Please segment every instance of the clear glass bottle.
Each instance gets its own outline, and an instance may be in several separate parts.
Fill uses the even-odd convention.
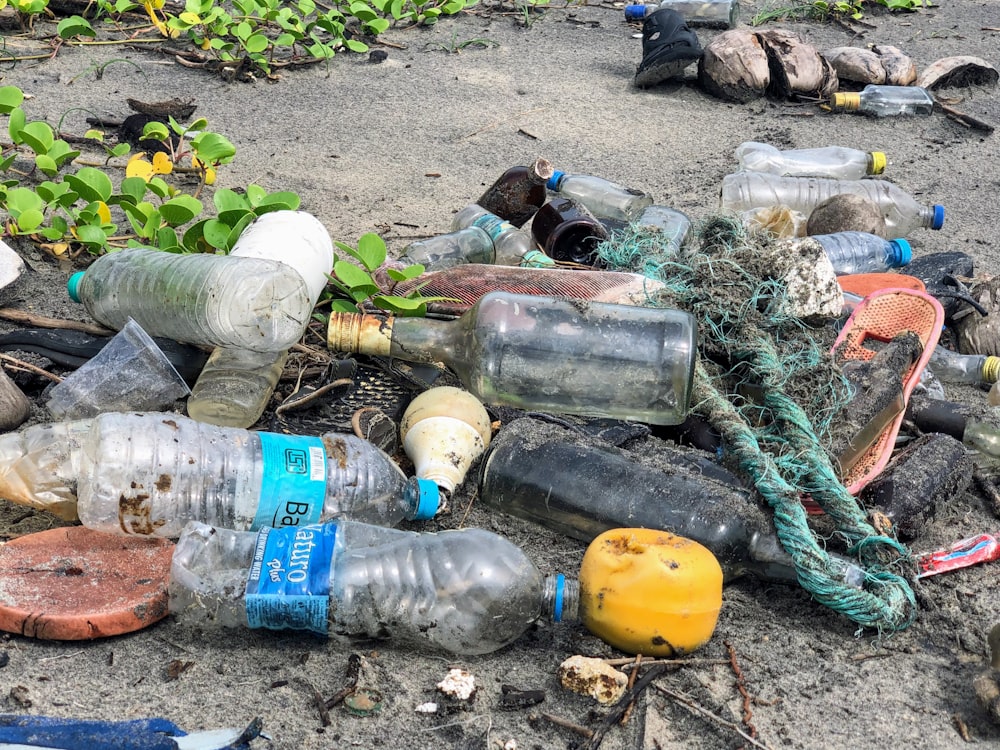
[[[543,204],[547,198],[546,183],[553,173],[553,167],[547,160],[539,158],[530,166],[516,166],[505,171],[484,193],[476,202],[477,205],[509,222],[517,228],[526,224]]]
[[[531,235],[476,204],[471,204],[458,212],[453,218],[452,231],[474,226],[482,229],[491,237],[495,250],[494,262],[503,265],[542,268],[555,266],[554,261],[536,248]]]
[[[938,344],[932,353],[927,366],[940,381],[953,383],[986,384],[996,383],[1000,374],[1000,357],[987,355],[975,354],[966,355],[958,353]]]
[[[770,144],[748,141],[737,147],[735,154],[742,170],[767,173],[782,176],[815,177],[855,180],[866,176],[883,174],[886,163],[886,155],[882,152],[867,152],[851,148],[833,146],[818,148],[780,150]]]
[[[682,311],[499,292],[485,294],[468,312],[454,322],[417,318],[388,318],[350,313],[331,313],[327,344],[332,350],[394,357],[413,362],[443,362],[455,372],[466,388],[485,403],[532,409],[637,420],[657,424],[677,424],[686,417],[695,362],[697,329],[692,315]]]
[[[715,555],[728,582],[746,573],[767,580],[789,583],[797,581],[794,564],[779,542],[771,522],[733,475],[706,458],[692,458],[692,453],[664,451],[660,457],[674,467],[673,471],[660,470],[629,460],[626,452],[598,447],[560,427],[532,419],[520,419],[506,426],[496,437],[480,468],[479,498],[491,508],[539,524],[561,534],[588,542],[611,528],[638,527],[667,531],[704,545]],[[846,581],[860,588],[865,572],[849,559],[833,556]]]
[[[623,186],[600,177],[590,175],[570,174],[555,170],[547,183],[548,189],[561,195],[579,201],[597,218],[625,222],[629,222],[638,216],[643,209],[654,202],[650,194]]]
[[[308,289],[301,275],[288,265],[271,260],[204,254],[174,254],[146,248],[131,248],[100,256],[87,270],[70,276],[68,288],[71,299],[83,303],[91,317],[114,330],[121,330],[131,316],[150,336],[162,336],[186,343],[243,348],[261,352],[285,350],[298,341],[313,311]]]
[[[783,205],[808,215],[820,203],[838,194],[851,193],[873,200],[881,209],[885,219],[887,232],[896,237],[905,236],[919,228],[941,229],[945,216],[944,207],[940,205],[925,206],[896,185],[885,180],[842,180],[808,177],[790,177],[745,171],[727,175],[723,178],[720,203],[723,209],[739,212],[765,207]]]
[[[534,621],[544,618],[557,622],[577,618],[578,584],[559,575],[545,578],[519,548],[494,533],[472,528],[431,533],[416,533],[351,522],[340,522],[290,529],[263,529],[260,533],[238,532],[192,522],[178,540],[172,563],[169,595],[170,611],[187,622],[228,627],[308,630],[344,639],[388,638],[396,645],[422,647],[469,655],[491,653],[517,640]]]
[[[926,89],[914,86],[897,86],[869,84],[860,92],[838,92],[833,94],[832,107],[850,112],[857,112],[877,117],[904,115],[929,115],[933,114],[934,99]]]
[[[302,525],[342,517],[391,526],[405,519],[426,519],[436,514],[439,494],[433,482],[407,478],[400,468],[372,443],[352,435],[328,433],[319,437],[278,434],[209,425],[174,414],[156,413],[104,414],[96,417],[82,447],[77,491],[79,519],[88,528],[112,533],[176,537],[189,520],[213,523],[240,530]]]
[[[837,275],[857,274],[884,271],[908,265],[912,258],[912,250],[910,244],[904,239],[886,240],[870,233],[854,231],[847,231],[824,235],[813,235],[808,238],[818,242],[823,248]]]
[[[687,23],[693,26],[698,25],[734,28],[738,24],[740,9],[738,0],[660,0],[660,3],[627,4],[624,10],[626,21],[641,20],[656,10],[669,8],[681,15]]]
[[[398,260],[389,267],[405,267],[419,264],[424,266],[425,271],[433,271],[468,263],[491,264],[495,261],[496,253],[493,241],[486,231],[477,226],[470,226],[463,229],[413,242],[405,247]]]
[[[288,356],[288,350],[261,353],[246,349],[217,347],[209,358],[198,378],[187,401],[187,412],[193,419],[215,425],[245,428],[255,424],[263,412],[279,380]],[[260,258],[284,263],[299,273],[308,288],[310,302],[314,307],[328,282],[334,260],[333,245],[327,230],[315,216],[301,211],[276,211],[257,217],[241,234],[231,251],[230,256]],[[303,324],[300,339],[308,322],[308,318]]]

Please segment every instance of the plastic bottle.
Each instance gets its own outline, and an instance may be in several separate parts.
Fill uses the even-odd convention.
[[[554,261],[536,248],[529,234],[476,204],[471,204],[458,212],[454,217],[452,223],[452,231],[474,226],[483,229],[491,238],[495,249],[494,262],[501,265],[543,268],[555,266]]]
[[[496,257],[496,251],[490,235],[478,226],[470,226],[463,229],[417,241],[406,246],[397,262],[388,265],[398,267],[405,267],[419,264],[424,266],[425,271],[435,271],[466,263],[492,264]]]
[[[176,537],[188,521],[195,520],[241,530],[273,526],[297,526],[341,517],[389,525],[408,519],[426,519],[436,514],[439,492],[432,482],[407,478],[396,464],[372,443],[352,435],[328,433],[319,437],[285,435],[209,425],[170,413],[105,414],[96,417],[83,444],[78,485],[78,511],[81,522],[92,529],[116,533]]]
[[[553,167],[547,160],[539,158],[530,166],[516,166],[505,171],[484,193],[476,202],[477,205],[509,222],[516,227],[521,227],[533,216],[546,200],[546,183],[553,173]]]
[[[146,248],[132,248],[102,255],[87,270],[70,276],[68,287],[71,299],[83,303],[94,320],[119,331],[131,316],[150,335],[170,338],[187,343],[242,348],[263,352],[285,350],[298,341],[312,311],[308,289],[301,275],[289,266],[270,260],[203,254],[174,254]]]
[[[667,257],[678,253],[685,244],[690,233],[691,223],[690,219],[684,212],[665,206],[653,204],[643,209],[635,220],[631,224],[632,228],[644,232],[656,234],[665,246],[660,248]]]
[[[938,344],[932,353],[927,365],[937,379],[943,382],[978,384],[991,384],[997,382],[1000,377],[1000,357],[977,354],[964,355],[946,348]]]
[[[834,146],[819,148],[781,150],[769,144],[749,141],[739,145],[734,153],[742,170],[767,173],[782,176],[815,177],[855,180],[871,175],[883,174],[887,159],[883,152],[865,152],[857,149]]]
[[[857,112],[877,117],[904,115],[932,115],[935,101],[926,89],[914,86],[897,86],[869,84],[860,92],[838,92],[833,94],[832,107],[851,112]]]
[[[391,638],[396,645],[428,646],[459,654],[486,654],[512,643],[535,621],[545,617],[555,621],[576,619],[578,584],[559,575],[544,578],[520,549],[498,535],[477,528],[420,533],[340,521],[291,529],[262,529],[260,533],[238,532],[192,522],[182,533],[173,556],[169,593],[170,611],[190,622],[232,627],[309,630],[342,638]]]
[[[193,419],[215,425],[246,428],[257,422],[264,410],[279,380],[289,351],[261,352],[235,348],[217,347],[208,359],[187,401],[187,412]],[[315,216],[302,211],[278,211],[265,214],[254,220],[242,233],[231,251],[230,256],[260,258],[281,262],[296,270],[307,285],[310,302],[314,307],[325,287],[333,266],[333,246],[328,232]],[[308,322],[308,318],[303,324],[300,339]]]
[[[658,3],[634,4],[626,4],[624,11],[626,21],[632,21],[641,20],[658,9],[669,8],[680,14],[689,25],[722,26],[733,28],[738,24],[740,8],[737,0],[662,0]]]
[[[625,187],[600,177],[590,175],[570,174],[555,170],[547,183],[548,189],[561,195],[579,201],[597,218],[628,222],[637,217],[642,210],[654,202],[650,194]]]
[[[846,231],[823,235],[812,235],[810,239],[817,241],[823,248],[837,275],[843,275],[885,271],[907,265],[912,258],[912,250],[910,244],[904,239],[886,240],[870,233],[854,231]]]
[[[692,316],[682,311],[499,292],[485,294],[469,311],[453,322],[416,318],[388,318],[350,313],[331,313],[327,341],[331,350],[388,356],[414,362],[444,362],[456,373],[466,388],[485,403],[578,414],[633,419],[658,424],[676,424],[684,419],[688,406],[696,352],[696,325]]]
[[[702,544],[716,556],[727,582],[745,574],[782,583],[798,580],[792,560],[782,547],[771,523],[736,478],[722,467],[692,452],[664,451],[658,457],[670,465],[663,470],[631,460],[626,452],[597,445],[560,427],[533,419],[518,419],[499,432],[480,467],[479,498],[493,509],[537,523],[558,533],[587,542],[612,528],[639,527],[666,531]],[[865,572],[848,559],[830,555],[843,570],[843,580],[860,588]]]
[[[739,172],[724,176],[721,191],[721,208],[734,211],[744,211],[769,206],[784,205],[808,215],[816,205],[835,195],[846,193],[856,194],[874,201],[882,210],[890,236],[904,236],[919,228],[941,229],[945,219],[944,207],[940,205],[925,206],[896,185],[885,180],[838,180],[823,178],[789,177],[752,172]]]

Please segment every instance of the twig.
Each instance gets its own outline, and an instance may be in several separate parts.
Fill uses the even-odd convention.
[[[666,665],[654,665],[644,674],[615,706],[611,712],[601,724],[585,746],[585,750],[598,750],[605,736],[613,725],[619,722],[629,707],[645,690],[651,683],[666,671]]]
[[[637,654],[633,663],[633,668],[630,672],[627,684],[627,690],[631,690],[634,686],[638,672],[638,667],[642,664],[642,654]],[[631,700],[627,706],[619,722],[621,726],[626,725],[633,709],[635,700]]]
[[[546,713],[540,713],[537,716],[551,723],[569,730],[584,737],[591,738],[594,732],[588,728],[580,725],[558,716]]]
[[[540,107],[516,113],[511,117],[504,120],[497,121],[476,130],[461,137],[459,140],[463,140],[474,136],[495,128],[505,122],[509,122],[519,117],[537,112],[544,111],[548,107]]]
[[[752,745],[752,746],[769,750],[769,746],[756,740],[745,733],[738,725],[719,716],[698,705],[687,697],[679,693],[673,691],[660,685],[654,685],[655,689],[694,712],[708,717],[722,726],[731,729]]]
[[[0,318],[7,320],[37,327],[63,329],[80,331],[86,333],[103,336],[109,336],[114,335],[114,331],[99,325],[76,321],[55,318],[29,313],[25,311],[11,308],[0,308]]]
[[[345,687],[340,690],[324,703],[326,709],[330,709],[340,704],[347,697],[355,692],[359,678],[361,665],[361,657],[357,654],[350,654],[345,676],[347,681]]]
[[[28,363],[6,354],[0,353],[0,360],[8,363],[12,368],[30,372],[47,378],[57,383],[62,382],[62,378],[34,365]]]
[[[724,665],[729,664],[729,660],[725,659],[711,659],[705,658],[683,659],[658,659],[650,657],[643,657],[639,666],[647,666],[657,664],[673,665],[677,666],[714,665]],[[635,666],[637,659],[631,658],[617,658],[613,659],[603,659],[604,663],[616,667],[631,668]]]
[[[735,648],[727,641],[722,641],[729,654],[730,660],[730,665],[736,679],[736,687],[742,698],[742,721],[751,736],[756,739],[759,734],[752,722],[751,698],[746,688],[746,684],[744,676],[738,663]]]
[[[300,677],[299,681],[309,689],[312,695],[313,700],[319,712],[322,726],[327,727],[331,725],[331,720],[328,708],[325,700],[311,681],[304,677]]]
[[[966,127],[990,133],[994,131],[994,126],[970,115],[961,112],[936,100],[935,107],[939,108],[948,118],[957,122]]]

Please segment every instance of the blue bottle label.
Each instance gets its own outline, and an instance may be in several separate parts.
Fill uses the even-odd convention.
[[[274,630],[308,630],[324,635],[328,633],[328,621],[331,561],[336,539],[337,525],[332,523],[278,529],[264,528],[259,531],[245,591],[247,621],[250,628],[264,628]]]
[[[500,235],[510,229],[516,229],[513,225],[497,216],[492,214],[486,214],[474,220],[473,225],[483,230],[490,236],[493,241],[496,241]]]
[[[259,501],[251,531],[267,527],[302,526],[319,522],[323,507],[326,491],[326,453],[320,437],[292,436],[262,432],[259,435],[262,452],[262,481],[259,496]]]

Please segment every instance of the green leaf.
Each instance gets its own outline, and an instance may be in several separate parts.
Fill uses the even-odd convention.
[[[78,15],[74,15],[60,21],[57,26],[57,32],[60,38],[65,39],[69,39],[76,36],[96,37],[96,32],[88,21],[84,18]]]
[[[370,31],[373,35],[377,35],[389,29],[390,23],[387,19],[381,18],[376,18],[364,24],[365,28]],[[348,40],[347,45],[354,51],[367,51],[367,45],[364,45],[366,50],[355,50],[351,42],[355,40]]]
[[[369,46],[366,44],[357,40],[349,39],[344,43],[350,51],[357,53],[363,53],[369,51]],[[378,30],[374,28],[374,22],[368,25],[368,27],[373,29],[373,33],[376,34],[380,33],[386,29]],[[388,28],[388,21],[385,22],[385,27]]]
[[[51,158],[57,166],[62,166],[65,162],[70,161],[76,158],[80,155],[79,151],[75,150],[65,141],[61,139],[56,139],[46,155]]]
[[[426,268],[421,264],[416,264],[400,270],[394,269],[387,269],[388,276],[393,280],[398,282],[413,279],[423,274]]]
[[[8,85],[0,87],[0,114],[9,114],[23,102],[24,96],[22,90],[15,86]]]
[[[237,242],[240,236],[246,228],[255,218],[255,214],[247,214],[234,225],[232,227],[224,246],[227,251],[231,250]]]
[[[297,210],[300,205],[301,199],[296,193],[288,191],[281,191],[265,196],[257,205],[254,212],[259,215],[273,211],[282,210]]]
[[[44,207],[44,203],[43,198],[34,191],[28,188],[22,187],[10,188],[6,193],[5,200],[6,208],[13,218],[17,219],[23,212],[32,211],[42,211]]]
[[[347,286],[352,289],[363,286],[370,286],[373,282],[369,273],[346,261],[337,261],[334,265],[334,275]]]
[[[19,232],[24,233],[30,233],[35,231],[44,221],[44,215],[41,210],[33,209],[29,209],[24,211],[16,218],[16,222]]]
[[[216,219],[209,219],[202,224],[202,236],[205,242],[213,248],[221,250],[228,250],[228,240],[232,227]]]
[[[246,198],[242,195],[228,188],[221,188],[215,192],[213,199],[216,209],[219,214],[233,210],[238,210],[249,211],[251,207]]]
[[[193,253],[211,252],[214,248],[208,245],[204,238],[204,229],[209,220],[204,219],[193,223],[185,232],[181,244],[183,250]]]
[[[355,313],[359,312],[357,305],[352,301],[345,299],[333,299],[330,305],[331,312],[342,312]]]
[[[89,246],[96,247],[104,247],[107,243],[107,236],[99,225],[79,225],[77,228],[77,235],[80,242]]]
[[[178,241],[177,235],[174,229],[168,226],[160,228],[156,235],[156,245],[162,250],[169,252],[180,252],[182,249]]]
[[[256,208],[259,203],[267,196],[267,191],[259,185],[251,184],[246,187],[246,200],[251,208]]]
[[[426,301],[423,299],[412,299],[389,295],[379,295],[372,298],[373,304],[380,309],[389,311],[404,317],[420,317],[426,315]]]
[[[37,154],[45,154],[52,145],[55,139],[52,128],[46,123],[42,121],[34,121],[24,125],[20,132],[21,141],[27,145]]]
[[[152,203],[144,201],[136,204],[122,203],[121,206],[129,220],[136,234],[145,239],[151,239],[153,234],[144,234],[145,228],[150,222],[151,217],[156,217],[157,229],[159,222],[159,215]]]
[[[192,140],[191,145],[200,161],[207,164],[221,164],[230,162],[236,152],[236,148],[228,139],[221,135],[213,132],[204,131]]]
[[[131,147],[129,143],[124,142],[118,144],[110,150],[110,155],[114,157],[119,157],[124,155],[129,152]]]
[[[48,176],[55,176],[58,172],[58,166],[54,159],[45,154],[40,154],[35,157],[35,163],[38,169]]]
[[[182,194],[164,202],[159,209],[162,218],[169,226],[177,226],[187,223],[200,214],[204,208],[202,202],[190,195]]]
[[[104,172],[92,167],[83,167],[74,175],[66,175],[64,178],[83,200],[88,202],[99,201],[107,202],[112,195],[113,187],[111,180]]]
[[[138,203],[145,195],[147,188],[147,183],[142,177],[130,177],[125,179],[121,182],[120,189],[122,196],[129,198],[133,204]]]
[[[385,262],[386,256],[386,247],[384,242],[380,236],[374,233],[366,233],[359,238],[357,253],[361,261],[369,271],[373,271],[377,269]]]
[[[261,53],[267,49],[270,43],[268,39],[265,35],[257,33],[250,36],[244,43],[244,45],[247,51],[252,54]]]
[[[23,142],[20,134],[26,123],[26,117],[24,112],[20,107],[15,107],[10,113],[8,125],[8,132],[14,144],[20,144]]]
[[[357,302],[361,302],[371,297],[380,291],[376,285],[372,284],[357,286],[352,287],[349,293],[350,297]]]
[[[167,140],[170,135],[168,126],[163,123],[156,121],[146,122],[142,132],[142,139],[148,139],[162,142]]]
[[[170,187],[161,177],[153,177],[147,183],[147,189],[159,198],[167,198],[170,194]]]

